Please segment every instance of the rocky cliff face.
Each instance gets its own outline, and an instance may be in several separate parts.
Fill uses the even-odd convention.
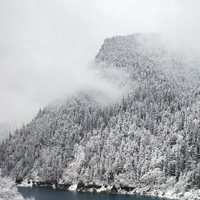
[[[178,194],[193,190],[197,191],[200,187],[200,118],[200,89],[199,75],[192,61],[187,59],[177,52],[173,52],[162,45],[159,35],[155,34],[144,35],[139,33],[124,37],[120,36],[106,39],[95,59],[96,68],[101,69],[105,79],[117,84],[117,80],[120,79],[119,88],[126,88],[121,100],[106,104],[99,104],[98,99],[99,91],[82,91],[69,98],[61,105],[47,107],[39,111],[38,115],[30,123],[18,130],[0,146],[0,163],[3,173],[16,177],[30,177],[38,181],[58,181],[68,184],[82,183],[86,185],[115,185],[115,187],[126,187],[151,191],[157,190],[163,193],[171,191]]]

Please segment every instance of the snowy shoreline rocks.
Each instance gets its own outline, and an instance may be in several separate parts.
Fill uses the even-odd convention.
[[[94,183],[90,184],[86,184],[81,181],[76,184],[65,183],[60,181],[46,181],[42,182],[42,181],[38,182],[33,180],[31,182],[29,181],[31,180],[27,179],[18,184],[18,187],[49,187],[49,188],[65,190],[81,192],[95,192],[99,193],[116,194],[124,194],[137,195],[152,196],[163,197],[171,199],[190,200],[199,200],[200,198],[200,190],[191,190],[184,193],[175,191],[173,188],[170,190],[162,190],[158,188],[156,189],[148,186],[136,188],[134,187],[130,187],[127,185],[118,185],[120,186],[112,185],[99,185]]]
[[[57,189],[81,192],[95,192],[99,193],[116,194],[123,194],[138,195],[157,196],[164,197],[164,195],[157,195],[161,193],[155,192],[150,192],[151,188],[141,188],[139,189],[132,187],[121,185],[117,187],[114,185],[97,185],[93,183],[94,184],[85,184],[82,182],[80,182],[76,184],[69,184],[59,183],[56,181],[50,181],[38,182],[34,181],[30,183],[30,181],[28,184],[28,179],[27,179],[18,184],[18,187],[46,187],[50,188]]]

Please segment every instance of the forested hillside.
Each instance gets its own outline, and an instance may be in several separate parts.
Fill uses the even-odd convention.
[[[97,185],[113,185],[117,188],[129,187],[136,192],[141,191],[146,192],[157,191],[163,194],[172,193],[177,193],[176,197],[185,198],[192,191],[200,190],[200,78],[197,60],[190,59],[180,53],[170,50],[161,43],[159,35],[155,34],[136,34],[124,37],[120,36],[106,39],[95,59],[94,67],[101,71],[105,79],[115,83],[120,78],[119,88],[126,88],[121,98],[116,101],[107,103],[99,103],[98,97],[101,92],[89,90],[81,91],[67,99],[62,105],[50,106],[40,110],[37,115],[30,123],[18,130],[0,145],[0,167],[3,173],[12,177],[31,178],[37,181],[56,181],[68,184],[82,183],[86,185],[92,184]],[[119,71],[118,77],[113,75],[111,71]]]

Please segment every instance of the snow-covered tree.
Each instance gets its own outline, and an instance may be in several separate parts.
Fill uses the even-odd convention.
[[[1,169],[0,172],[0,200],[25,200],[22,195],[18,192],[16,185],[12,179],[8,177],[3,177],[1,173]],[[28,200],[34,200],[33,198],[25,199]]]

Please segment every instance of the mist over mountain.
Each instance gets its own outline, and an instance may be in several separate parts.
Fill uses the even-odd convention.
[[[200,85],[199,60],[187,55],[182,52],[168,47],[159,34],[141,34],[137,33],[129,36],[118,36],[106,39],[95,58],[93,67],[101,78],[104,86],[92,87],[76,92],[65,100],[48,106],[40,110],[30,123],[18,130],[0,145],[0,167],[3,173],[12,177],[29,178],[42,182],[49,181],[55,181],[70,184],[99,185],[103,186],[110,185],[118,189],[128,187],[131,191],[139,193],[146,192],[154,195],[156,190],[161,196],[169,194],[173,197],[185,199],[190,195],[190,199],[197,198],[200,187],[200,131]]]
[[[2,140],[7,138],[9,134],[9,132],[15,132],[13,131],[17,128],[11,123],[4,123],[6,122],[0,124],[0,141],[2,141]]]

